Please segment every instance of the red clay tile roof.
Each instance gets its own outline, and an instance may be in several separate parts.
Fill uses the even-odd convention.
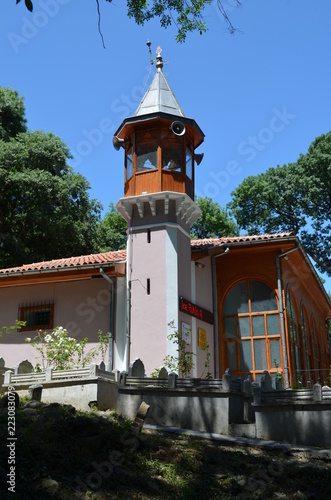
[[[0,275],[5,275],[21,272],[46,271],[48,270],[72,268],[90,266],[97,266],[101,264],[113,264],[125,261],[126,257],[126,250],[115,251],[88,255],[66,258],[36,263],[28,264],[18,267],[3,269],[0,270]]]
[[[57,270],[89,266],[97,266],[101,264],[115,264],[126,260],[126,250],[114,251],[96,254],[85,255],[77,257],[73,257],[23,265],[19,267],[0,269],[0,276],[8,275],[18,273]],[[276,234],[252,236],[245,236],[218,238],[211,238],[195,240],[191,240],[191,245],[192,251],[204,250],[208,250],[224,244],[265,241],[287,238],[295,234],[288,232]]]
[[[191,241],[191,245],[192,251],[204,250],[208,250],[216,247],[222,245],[228,245],[234,243],[244,243],[275,240],[284,239],[295,236],[294,232],[283,232],[285,233],[271,234],[262,235],[246,236],[227,237],[219,238],[210,238],[194,240]]]

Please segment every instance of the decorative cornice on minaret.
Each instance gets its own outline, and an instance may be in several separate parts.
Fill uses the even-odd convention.
[[[134,208],[137,207],[138,213],[141,219],[146,216],[146,209],[148,208],[153,217],[163,215],[161,214],[168,215],[169,211],[169,202],[172,201],[175,203],[175,214],[182,223],[192,226],[197,219],[201,216],[201,210],[188,195],[184,193],[168,192],[161,192],[157,193],[145,194],[137,196],[131,196],[120,199],[116,205],[118,211],[129,224],[133,218]],[[164,201],[162,208],[162,214],[160,211],[160,206],[157,212],[157,201]]]

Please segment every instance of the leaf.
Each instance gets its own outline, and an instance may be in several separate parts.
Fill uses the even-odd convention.
[[[31,0],[25,0],[25,4],[28,10],[31,12],[33,11],[33,5]]]

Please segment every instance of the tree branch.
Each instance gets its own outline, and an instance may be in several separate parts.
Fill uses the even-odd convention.
[[[101,16],[100,11],[99,0],[96,0],[98,16],[98,27],[99,33],[101,37],[103,48],[106,49],[102,32],[101,31]]]

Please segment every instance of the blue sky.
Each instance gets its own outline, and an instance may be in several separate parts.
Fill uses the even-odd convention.
[[[197,152],[204,152],[204,160],[196,169],[196,194],[212,198],[223,206],[231,199],[231,193],[245,177],[263,172],[270,167],[298,160],[299,153],[305,153],[314,138],[331,130],[331,70],[330,59],[331,31],[329,26],[331,17],[331,2],[327,0],[242,0],[241,8],[234,8],[235,0],[223,0],[232,22],[239,31],[231,36],[214,2],[206,9],[205,18],[210,30],[204,35],[188,35],[185,45],[175,42],[175,28],[162,29],[155,20],[140,28],[126,16],[126,1],[115,0],[112,5],[100,0],[101,24],[106,50],[98,32],[96,2],[91,0],[34,0],[34,14],[29,14],[22,1],[17,7],[15,0],[1,1],[0,32],[1,85],[16,89],[25,99],[28,127],[32,130],[51,131],[63,139],[75,157],[71,165],[89,180],[91,187],[90,196],[102,202],[105,210],[123,196],[123,154],[112,149],[112,136],[120,123],[135,110],[155,71],[155,65],[151,67],[146,42],[151,39],[153,58],[158,44],[162,47],[162,56],[169,63],[164,66],[164,72],[186,115],[195,119],[205,134],[205,141]],[[326,288],[331,291],[331,280],[327,280]]]

